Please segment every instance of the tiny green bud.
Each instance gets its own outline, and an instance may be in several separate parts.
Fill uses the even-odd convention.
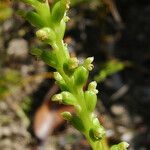
[[[126,142],[122,142],[118,144],[118,149],[121,150],[126,150],[129,146],[130,145]]]
[[[104,137],[105,133],[105,131],[103,127],[99,127],[101,128],[98,128],[94,130],[93,130],[95,138],[100,139],[102,139]]]
[[[84,67],[88,69],[87,70],[91,71],[94,67],[95,66],[91,63],[94,61],[94,57],[89,57],[86,59],[85,60],[83,64]]]
[[[100,140],[105,137],[105,133],[106,134],[103,126],[99,126],[101,127],[98,127],[91,129],[89,135],[90,133],[90,136],[93,140],[94,141]]]
[[[74,82],[76,86],[82,86],[80,87],[84,86],[85,82],[86,83],[88,76],[88,71],[82,66],[81,66],[77,68],[74,73]]]
[[[118,147],[118,145],[115,145],[111,146],[110,150],[119,150]]]
[[[92,120],[98,117],[97,116],[95,113],[91,113],[91,118]]]
[[[64,80],[60,74],[59,72],[54,72],[54,77],[56,81],[56,82],[60,87],[62,91],[67,90],[68,90],[68,88]]]
[[[36,35],[40,40],[45,42],[48,43],[55,41],[56,37],[55,32],[50,28],[47,27],[43,28],[37,31],[36,34]]]
[[[96,89],[97,85],[96,81],[91,81],[93,82],[89,83],[88,88],[88,90],[91,90]]]
[[[76,98],[69,92],[65,91],[61,93],[62,95],[62,103],[66,105],[75,105],[76,103]]]
[[[99,127],[100,125],[100,123],[97,117],[93,118],[92,122],[93,120],[93,124],[95,127]]]
[[[116,145],[114,145],[109,149],[112,150],[127,150],[127,149],[129,145],[127,142],[122,142]]]
[[[52,101],[57,101],[61,103],[62,103],[62,94],[56,94],[52,96]]]
[[[91,81],[93,82],[89,83],[88,88],[89,91],[93,91],[96,95],[98,92],[97,88],[96,90],[97,85],[96,81]]]
[[[68,121],[70,121],[72,117],[72,114],[70,112],[66,111],[64,112],[61,113],[61,114],[64,119]]]
[[[68,65],[69,69],[74,69],[78,67],[79,61],[76,57],[72,57],[74,58],[70,58],[68,61]]]
[[[77,69],[79,62],[79,60],[75,57],[71,58],[69,58],[69,60],[65,63],[63,67],[65,72],[68,76],[71,76],[74,72],[76,67]]]
[[[67,16],[64,17],[64,22],[67,22],[71,19]]]
[[[76,111],[80,113],[82,109],[80,105],[75,105],[75,109],[78,110]]]
[[[92,91],[86,91],[85,94],[86,106],[88,110],[88,111],[93,112],[95,108],[97,100],[97,98],[96,94]]]
[[[63,79],[59,72],[54,72],[54,77],[56,81],[62,81]]]

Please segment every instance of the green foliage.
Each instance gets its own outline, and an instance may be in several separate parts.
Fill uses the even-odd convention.
[[[87,80],[88,76],[88,70],[82,66],[79,66],[76,70],[74,74],[74,82],[77,87],[83,87],[85,84]]]
[[[117,60],[111,60],[109,61],[104,64],[103,64],[102,68],[99,73],[99,74],[95,76],[95,80],[98,82],[102,82],[103,81],[109,76],[124,69],[125,68],[125,64],[124,63]]]
[[[1,75],[0,73],[0,98],[2,99],[6,94],[10,92],[12,88],[18,85],[21,79],[21,76],[19,72],[15,70],[11,69],[9,69],[5,70]]]
[[[91,112],[93,112],[96,106],[97,98],[96,94],[92,91],[86,91],[85,93],[85,97],[86,105],[87,109]]]
[[[44,1],[40,0],[21,0],[24,2],[33,6],[35,10],[32,13],[28,12],[22,13],[25,17],[29,21],[38,28],[40,28],[36,33],[37,37],[43,42],[50,45],[53,49],[52,51],[39,49],[32,49],[31,53],[41,59],[50,66],[57,70],[53,73],[57,84],[61,87],[62,92],[53,96],[51,100],[67,105],[71,105],[75,108],[76,112],[74,115],[69,112],[63,112],[62,115],[64,119],[71,123],[75,128],[83,133],[87,139],[93,150],[104,150],[102,149],[108,150],[108,148],[102,146],[103,139],[105,139],[105,131],[98,119],[94,114],[94,110],[96,106],[98,89],[96,89],[97,83],[94,81],[88,84],[88,88],[86,92],[84,92],[83,88],[86,84],[88,79],[89,71],[91,71],[94,67],[92,63],[94,59],[93,57],[88,57],[90,58],[85,59],[83,63],[79,63],[79,61],[76,57],[72,58],[71,57],[68,51],[67,45],[63,42],[63,38],[66,26],[66,21],[68,21],[67,12],[69,5],[69,0],[56,0],[52,7],[48,4],[48,0]]]
[[[21,105],[22,110],[24,111],[27,116],[30,111],[32,106],[32,99],[29,97],[25,97],[23,100],[23,101]]]

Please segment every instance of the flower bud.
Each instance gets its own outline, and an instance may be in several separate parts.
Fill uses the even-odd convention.
[[[63,79],[59,72],[54,72],[54,77],[56,81],[62,81]]]
[[[90,82],[88,86],[88,90],[89,90],[93,91],[91,90],[96,89],[97,85],[96,81],[91,81],[93,82]]]
[[[78,67],[79,61],[76,57],[73,57],[69,59],[68,62],[68,68],[70,69],[74,69]]]
[[[94,59],[94,57],[89,57],[86,59],[85,60],[83,65],[87,70],[91,71],[94,67],[94,65],[92,63]]]
[[[60,87],[62,91],[68,90],[68,87],[65,82],[61,75],[60,76],[59,72],[54,72],[54,77],[56,81],[56,82]]]
[[[56,94],[52,96],[52,101],[56,101],[62,103],[62,94]]]
[[[129,145],[127,142],[122,142],[116,145],[114,145],[109,149],[112,150],[127,150],[127,149]]]
[[[67,16],[64,17],[64,22],[67,22],[71,19]]]
[[[79,63],[79,60],[75,57],[71,58],[66,62],[68,63],[65,63],[63,67],[66,74],[70,76],[74,73],[75,68],[77,68]]]
[[[75,108],[78,113],[80,113],[82,109],[80,105],[76,104],[78,105],[75,105]]]
[[[85,94],[85,98],[87,110],[90,112],[93,112],[95,108],[97,100],[97,98],[96,94],[92,91],[86,91]]]
[[[100,140],[105,137],[105,131],[103,126],[99,126],[101,127],[98,127],[91,129],[89,135],[90,133],[90,137],[91,137],[93,141],[97,141]]]
[[[93,91],[96,95],[98,92],[97,88],[96,90],[97,85],[96,81],[92,81],[88,86],[88,90],[91,91]]]
[[[85,82],[86,83],[88,76],[88,71],[82,66],[81,66],[77,68],[74,73],[74,82],[76,86],[82,86],[80,87],[84,86]]]
[[[64,119],[68,121],[70,121],[72,117],[72,114],[70,112],[66,111],[64,112],[61,113],[61,114]]]
[[[46,27],[44,28],[43,28],[39,30],[36,32],[36,36],[42,41],[48,43],[55,41],[56,37],[55,32],[50,28]]]
[[[119,150],[117,145],[113,145],[110,149],[111,150]]]
[[[118,144],[118,149],[121,150],[127,150],[127,149],[129,146],[130,145],[126,142],[122,142]]]
[[[61,93],[62,95],[62,103],[66,105],[75,105],[76,103],[76,98],[69,92],[65,91]]]
[[[100,126],[100,123],[97,117],[95,117],[94,119],[93,117],[92,123],[93,121],[93,126],[98,127]]]

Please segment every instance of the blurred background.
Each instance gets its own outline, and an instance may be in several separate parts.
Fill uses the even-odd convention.
[[[95,68],[90,74],[89,81],[95,80],[98,82],[99,96],[96,111],[103,125],[106,129],[108,143],[111,145],[123,141],[127,141],[130,145],[130,150],[150,150],[150,56],[150,0],[71,0],[71,8],[68,14],[71,19],[68,23],[64,41],[68,44],[70,53],[77,56],[81,61],[88,56],[95,56],[94,62]],[[43,48],[50,48],[37,40],[35,36],[36,29],[17,14],[17,10],[21,9],[26,10],[30,10],[31,8],[18,1],[13,2],[8,0],[0,0],[0,150],[90,150],[90,147],[82,135],[61,118],[60,113],[67,109],[74,111],[71,107],[62,106],[51,102],[50,98],[53,94],[58,92],[59,88],[55,84],[52,73],[54,70],[39,60],[30,55],[30,50],[36,46]],[[48,1],[52,4],[52,0]]]

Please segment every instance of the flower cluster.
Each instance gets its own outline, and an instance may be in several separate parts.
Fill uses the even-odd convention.
[[[54,72],[54,77],[57,84],[61,87],[62,92],[53,96],[51,100],[56,101],[65,105],[70,105],[74,107],[77,113],[73,114],[69,112],[63,112],[62,114],[63,118],[72,124],[75,128],[83,133],[87,139],[93,149],[94,150],[108,150],[107,145],[102,143],[105,141],[105,129],[100,123],[97,117],[94,113],[94,110],[96,106],[98,89],[96,89],[97,83],[94,81],[88,84],[87,88],[84,92],[83,88],[86,84],[88,79],[89,71],[91,71],[94,67],[92,63],[94,59],[93,57],[89,57],[85,59],[83,63],[80,63],[76,57],[71,57],[68,51],[67,44],[63,43],[64,32],[65,34],[66,23],[69,19],[66,14],[69,8],[69,0],[57,0],[50,6],[47,0],[21,0],[24,2],[32,6],[35,10],[27,12],[21,10],[19,13],[33,25],[40,29],[36,32],[36,36],[43,42],[48,44],[52,46],[53,51],[38,49],[39,48],[32,49],[31,53],[37,57],[41,59],[50,66],[56,69],[56,72]],[[113,146],[110,150],[125,150],[128,145],[122,142],[121,144]]]

